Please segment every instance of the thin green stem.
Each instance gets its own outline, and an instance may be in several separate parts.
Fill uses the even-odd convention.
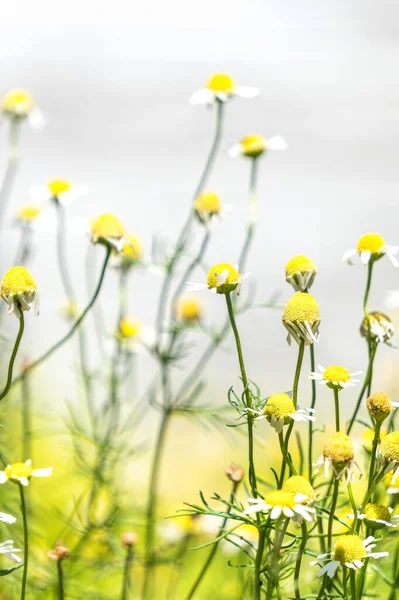
[[[192,586],[185,600],[190,600],[194,597],[195,593],[200,585],[208,570],[215,556],[218,546],[218,542],[214,543],[210,552],[200,572]],[[238,482],[233,482],[232,489],[230,496],[230,505],[234,502]],[[223,520],[216,537],[219,538],[223,533],[228,519],[227,515]],[[231,510],[231,506],[228,506],[226,513],[229,514]]]
[[[348,494],[350,501],[354,517],[354,518],[351,529],[354,533],[356,531],[358,519],[358,510],[355,502],[352,488],[351,483],[352,482],[348,481],[347,486]]]
[[[286,518],[284,524],[281,524],[281,518],[276,521],[275,530],[275,540],[271,562],[270,570],[268,568],[268,584],[266,596],[266,600],[271,600],[273,596],[273,590],[279,586],[279,567],[278,569],[279,555],[280,551],[289,522],[289,518]],[[260,600],[260,594],[257,598],[256,595],[254,600]]]
[[[313,425],[313,421],[310,420],[308,426],[308,475],[310,483],[313,484]],[[312,378],[311,383],[312,393],[311,408],[314,409],[316,404],[316,381]],[[311,372],[315,372],[315,361],[314,344],[310,344],[310,354]]]
[[[261,580],[260,576],[264,549],[265,543],[265,530],[262,528],[258,530],[258,544],[255,561],[254,574],[254,600],[261,600]]]
[[[333,489],[333,494],[329,513],[328,528],[328,552],[332,552],[332,534],[334,519],[335,512],[337,503],[339,487],[339,480],[335,478]]]
[[[340,417],[339,396],[339,392],[338,388],[334,386],[333,390],[334,396],[335,414],[335,418],[336,432],[340,432]]]
[[[301,528],[302,536],[301,543],[297,554],[294,575],[294,584],[295,596],[296,600],[301,600],[301,597],[299,585],[299,579],[302,559],[306,546],[308,536],[306,523],[304,520],[301,524]]]
[[[17,172],[19,163],[20,147],[19,149],[20,127],[20,118],[12,118],[9,126],[8,149],[8,162],[4,176],[0,186],[0,230],[2,227],[3,223],[9,201]]]
[[[21,588],[21,600],[25,600],[25,592],[26,586],[28,565],[29,551],[28,533],[27,518],[27,514],[25,501],[24,494],[24,487],[22,484],[18,483],[20,494],[20,500],[21,504],[20,506],[22,515],[23,523],[24,547],[24,560],[22,581]]]
[[[63,577],[62,560],[57,560],[57,571],[58,591],[58,600],[64,600],[64,588]]]
[[[91,299],[82,313],[71,328],[68,333],[52,346],[40,357],[33,362],[26,368],[24,372],[29,372],[45,361],[68,341],[78,329],[81,324],[95,303],[99,295],[104,279],[108,263],[111,253],[111,247],[106,247],[106,254],[100,276],[96,289]],[[22,378],[21,374],[12,381],[12,385],[16,384]]]
[[[376,462],[377,454],[377,448],[380,442],[380,438],[381,422],[377,422],[375,426],[374,433],[370,463],[369,469],[368,486],[368,491],[372,484],[374,478]]]
[[[351,600],[356,600],[356,572],[352,569],[350,569],[350,578],[351,596]]]
[[[24,330],[24,314],[20,306],[19,329],[9,363],[8,370],[7,380],[4,388],[0,395],[0,401],[4,399],[8,393],[11,387],[12,383],[13,368],[21,340]],[[27,369],[24,370],[25,374]]]
[[[285,445],[285,442],[283,432],[279,432],[278,436],[279,438],[279,442],[281,451],[284,459],[288,465],[292,475],[297,475],[297,472],[293,464],[290,456]],[[280,483],[279,487],[282,487],[283,481],[280,481]]]
[[[242,272],[245,268],[251,243],[255,232],[257,217],[256,211],[257,185],[258,163],[258,158],[251,158],[250,178],[248,199],[249,213],[247,233],[242,250],[241,251],[238,263],[239,272]]]
[[[363,385],[359,394],[359,396],[353,413],[346,432],[348,436],[349,435],[355,422],[358,413],[365,393],[370,384],[372,377],[373,369],[373,365],[378,345],[376,341],[372,345],[369,357],[369,361],[367,371]]]
[[[23,451],[22,455],[24,460],[33,459],[32,452],[32,414],[31,407],[32,399],[29,375],[25,374],[22,379],[22,421],[23,443]]]
[[[228,313],[235,340],[238,358],[246,403],[247,413],[248,436],[249,452],[249,480],[253,496],[256,496],[257,485],[254,461],[253,434],[253,413],[251,412],[252,406],[252,399],[247,377],[242,350],[240,336],[237,327],[234,315],[234,311],[232,303],[231,294],[227,293],[225,295]]]
[[[134,555],[132,546],[128,545],[126,550],[126,554],[124,564],[123,579],[122,583],[121,600],[128,600],[129,591],[131,590],[131,569],[133,561]]]

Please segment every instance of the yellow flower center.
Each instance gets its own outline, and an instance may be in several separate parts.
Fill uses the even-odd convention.
[[[6,476],[10,479],[20,478],[24,477],[29,478],[32,476],[33,468],[31,464],[26,465],[25,463],[19,462],[7,466],[5,469]]]
[[[134,338],[138,337],[141,329],[141,325],[138,321],[132,320],[128,318],[124,318],[120,321],[119,328],[120,336],[123,338]]]
[[[284,393],[280,394],[274,394],[269,397],[265,406],[263,412],[269,422],[271,421],[271,417],[274,416],[278,419],[279,418],[284,417],[285,420],[289,420],[288,414],[295,413],[295,409],[294,404],[292,398],[287,394]]]
[[[236,269],[232,265],[225,263],[214,265],[208,272],[207,283],[209,289],[215,288],[218,294],[226,294],[234,290],[237,286],[240,280],[240,276]]]
[[[354,459],[354,447],[352,442],[346,434],[342,432],[337,432],[330,437],[325,443],[323,449],[323,456],[335,463],[342,465]]]
[[[380,254],[384,252],[385,240],[378,234],[369,233],[364,235],[358,240],[357,245],[357,249],[358,253],[365,252],[370,252],[373,254]]]
[[[137,238],[131,234],[127,234],[126,239],[130,242],[125,245],[122,251],[121,255],[123,259],[129,262],[135,262],[139,261],[142,255],[142,250],[141,245]]]
[[[183,297],[176,303],[175,310],[177,316],[182,320],[188,322],[192,322],[197,320],[201,317],[203,310],[203,305],[198,299],[190,297]]]
[[[32,110],[34,106],[34,101],[32,96],[27,90],[21,89],[13,89],[8,92],[3,98],[1,107],[3,112],[13,114],[17,116],[25,116],[29,114]]]
[[[283,486],[283,490],[289,492],[295,496],[299,493],[309,497],[305,500],[300,503],[306,504],[312,501],[316,498],[316,493],[309,481],[304,477],[299,475],[295,475],[286,480]]]
[[[19,293],[27,293],[37,289],[37,284],[27,269],[21,266],[14,266],[3,277],[1,284],[1,295],[7,297],[16,295]]]
[[[388,417],[391,411],[392,407],[390,399],[388,395],[382,392],[375,392],[367,398],[366,403],[367,408],[369,412],[378,422],[382,422],[386,418]]]
[[[387,506],[371,503],[366,505],[364,512],[366,519],[377,520],[382,520],[390,522],[391,518],[390,512]]]
[[[54,195],[52,196],[58,196],[64,192],[69,191],[71,187],[71,185],[68,181],[62,180],[53,180],[48,183],[47,186],[52,194]]]
[[[399,461],[399,431],[395,431],[386,435],[379,445],[378,449],[379,453],[383,456],[389,461]]]
[[[212,76],[208,82],[206,87],[212,91],[216,93],[221,92],[231,95],[234,91],[235,87],[235,83],[232,78],[228,75],[223,73],[217,73]]]
[[[220,213],[222,206],[219,196],[215,192],[209,191],[204,191],[195,199],[194,204],[194,210],[198,212],[205,212],[211,215]]]
[[[303,255],[298,255],[290,260],[286,265],[285,270],[287,276],[293,276],[299,273],[305,273],[309,271],[316,272],[316,267],[313,261],[307,257]]]
[[[252,134],[245,137],[240,140],[240,144],[242,153],[246,156],[255,158],[263,153],[267,148],[267,144],[265,138],[261,135],[256,134]]]
[[[351,563],[355,560],[360,560],[364,559],[366,555],[366,551],[360,537],[356,535],[346,535],[339,538],[338,539],[334,547],[333,559],[340,562],[341,566],[347,563]]]
[[[40,210],[37,206],[33,205],[25,205],[21,207],[20,207],[17,212],[17,217],[20,221],[31,222],[35,220],[39,215],[41,211]]]
[[[273,506],[287,507],[291,508],[295,506],[294,494],[288,491],[280,490],[275,490],[266,494],[264,498],[266,504]]]
[[[300,292],[298,292],[286,303],[283,314],[283,321],[299,322],[303,322],[307,321],[311,324],[320,320],[319,306],[315,298],[311,294]]]
[[[324,370],[323,376],[324,380],[325,380],[331,383],[346,382],[350,381],[350,375],[347,369],[341,366],[330,366]]]
[[[111,214],[106,213],[92,221],[91,226],[91,230],[92,236],[98,239],[101,238],[105,239],[108,238],[112,238],[121,239],[124,235],[125,231],[123,226],[117,217]]]

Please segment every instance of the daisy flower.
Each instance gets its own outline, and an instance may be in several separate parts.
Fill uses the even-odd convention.
[[[378,466],[385,467],[385,473],[392,471],[394,472],[391,482],[392,487],[395,483],[399,475],[399,432],[395,431],[386,435],[380,443],[377,449]]]
[[[17,209],[15,218],[17,223],[25,226],[29,226],[38,219],[41,213],[41,207],[37,204],[26,204],[21,206]]]
[[[176,302],[174,308],[175,315],[179,322],[183,323],[184,325],[189,326],[198,323],[201,319],[203,315],[203,303],[196,298],[188,295],[182,295]]]
[[[307,505],[313,505],[315,501],[317,496],[316,492],[309,481],[305,477],[298,475],[293,475],[287,479],[283,485],[283,490],[291,493],[295,496],[298,494],[302,494],[303,499],[302,499],[301,503]]]
[[[193,208],[195,217],[199,222],[207,226],[217,218],[221,217],[223,213],[231,210],[231,205],[223,205],[218,194],[212,191],[204,191],[198,195],[193,204]]]
[[[367,398],[366,402],[366,406],[368,410],[370,415],[379,423],[381,423],[390,415],[391,411],[399,407],[399,403],[391,401],[388,395],[382,392],[375,392]]]
[[[319,335],[320,316],[318,303],[314,297],[307,293],[297,292],[286,304],[283,313],[282,321],[288,332],[287,341],[291,345],[291,336],[299,344],[303,341],[308,345],[318,341]]]
[[[69,206],[74,201],[88,194],[88,187],[80,185],[74,186],[70,181],[61,179],[50,180],[45,186],[36,186],[31,189],[31,195],[33,202],[40,204],[53,200],[57,201],[64,206]]]
[[[316,576],[321,577],[326,573],[328,577],[333,578],[337,570],[340,566],[350,568],[354,570],[360,569],[364,564],[364,559],[373,558],[377,559],[383,557],[388,556],[388,552],[378,552],[374,553],[370,551],[377,545],[373,543],[375,539],[372,535],[362,541],[359,536],[348,534],[349,535],[340,536],[335,543],[333,553],[319,555],[316,560],[310,563],[312,565],[328,560],[329,562],[321,568]]]
[[[287,393],[283,393],[279,394],[274,394],[269,397],[262,413],[256,412],[259,415],[256,420],[266,418],[277,433],[281,433],[284,426],[294,421],[302,422],[307,421],[315,421],[316,417],[311,413],[315,413],[314,409],[302,409],[298,408],[296,411],[292,398]]]
[[[396,257],[399,251],[399,247],[387,245],[384,240],[379,234],[373,233],[369,233],[364,235],[358,240],[356,248],[351,248],[345,251],[342,257],[342,260],[352,266],[352,258],[357,254],[364,265],[368,265],[369,262],[378,260],[386,254],[396,268],[399,266],[399,262]]]
[[[1,102],[1,110],[4,118],[14,121],[20,122],[26,119],[33,130],[34,129],[39,129],[44,126],[45,122],[43,114],[37,106],[33,97],[29,91],[21,88],[17,88],[11,90],[6,93]]]
[[[18,556],[14,553],[18,552],[19,554],[23,550],[14,548],[14,544],[13,540],[6,540],[8,541],[1,542],[0,545],[0,554],[3,554],[14,561],[18,563],[22,561],[21,557]]]
[[[267,141],[262,135],[256,134],[251,134],[243,138],[229,149],[229,155],[234,158],[240,156],[252,158],[256,158],[269,150],[286,150],[288,146],[283,138],[279,136],[274,136]]]
[[[314,281],[317,271],[317,269],[313,261],[304,255],[299,255],[289,260],[285,268],[286,281],[293,287],[296,292],[307,292],[311,287]]]
[[[101,244],[106,246],[119,253],[123,251],[125,245],[129,242],[125,234],[124,227],[117,217],[109,213],[105,213],[92,221],[91,226],[91,240],[93,244]]]
[[[315,380],[319,380],[320,384],[325,385],[331,389],[336,388],[341,389],[354,386],[361,380],[352,378],[355,376],[360,375],[363,371],[358,371],[352,374],[351,375],[345,367],[332,365],[326,368],[320,365],[317,365],[318,372],[312,372],[309,376],[310,379]]]
[[[373,311],[368,314],[369,320],[365,317],[362,322],[360,328],[360,335],[368,340],[370,330],[370,339],[376,343],[384,343],[392,347],[392,345],[388,343],[395,333],[394,330],[391,319],[383,313],[378,311]]]
[[[237,291],[237,295],[239,295],[241,288],[243,279],[247,278],[250,274],[243,275],[238,273],[237,268],[239,267],[226,263],[222,263],[214,266],[209,270],[206,284],[200,284],[191,282],[187,282],[187,286],[186,291],[193,292],[209,289],[212,293],[227,294],[235,290]]]
[[[215,73],[208,81],[205,88],[198,90],[191,96],[190,101],[191,104],[200,104],[211,105],[218,101],[221,102],[225,102],[236,96],[244,98],[252,98],[258,96],[259,92],[258,88],[252,87],[240,87],[236,86],[235,82],[228,74],[222,73]]]
[[[342,432],[335,432],[324,444],[322,454],[318,460],[314,464],[316,474],[323,465],[326,477],[328,477],[330,468],[337,479],[342,479],[346,472],[348,482],[354,480],[353,467],[355,466],[360,470],[354,459],[354,446],[348,435]]]
[[[364,513],[358,513],[358,520],[364,520],[366,526],[371,529],[376,530],[386,527],[396,527],[399,523],[399,515],[393,516],[393,508],[383,505],[372,503],[370,503],[365,506]],[[351,514],[347,517],[353,519],[355,515]]]
[[[302,502],[307,499],[306,495],[299,493],[295,495],[293,493],[279,489],[269,492],[265,495],[264,499],[260,498],[248,498],[247,502],[252,505],[243,512],[247,515],[262,512],[269,513],[271,519],[275,520],[281,517],[291,518],[295,520],[302,518],[307,521],[311,521],[315,514],[315,509]]]
[[[8,305],[8,314],[14,314],[19,319],[22,311],[29,311],[32,306],[36,317],[39,313],[39,294],[37,284],[27,269],[21,266],[14,266],[5,274],[1,282],[0,289],[0,294],[3,299]]]
[[[136,266],[141,263],[142,257],[142,248],[141,244],[139,240],[134,234],[128,234],[125,236],[126,242],[121,252],[118,256],[114,258],[114,265],[121,268],[124,271],[128,271],[131,267]]]
[[[25,463],[20,462],[7,465],[4,471],[0,471],[0,484],[2,484],[9,480],[16,481],[24,486],[28,486],[30,477],[48,477],[52,475],[53,469],[52,467],[40,469],[34,469],[32,466],[32,462],[29,458]]]

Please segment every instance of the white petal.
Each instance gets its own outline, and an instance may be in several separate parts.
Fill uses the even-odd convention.
[[[391,261],[394,267],[399,267],[399,262],[396,258],[391,252],[388,252],[386,253],[388,257]]]
[[[375,541],[375,540],[374,536],[368,536],[363,542],[364,547],[365,547],[374,541]]]
[[[351,264],[350,259],[354,257],[357,253],[357,251],[355,248],[351,248],[347,250],[342,254],[342,261]]]
[[[369,555],[367,556],[372,557],[376,559],[383,557],[389,556],[389,553],[387,552],[378,552],[374,553],[367,554]]]
[[[16,520],[16,518],[6,513],[0,512],[0,521],[11,524],[15,522]]]
[[[186,282],[186,290],[184,291],[190,292],[194,292],[201,291],[209,288],[208,287],[206,284],[201,284],[193,282]]]
[[[266,145],[267,149],[276,150],[285,150],[289,147],[288,146],[284,139],[280,136],[273,136],[273,137],[267,140]]]
[[[360,259],[363,264],[366,265],[369,263],[371,256],[371,252],[367,251],[365,251],[360,253]]]
[[[217,282],[218,286],[219,286],[223,285],[226,281],[228,277],[228,270],[226,269],[221,273],[215,273],[215,275]],[[239,282],[235,282],[233,283],[237,283]]]
[[[279,506],[274,506],[270,513],[270,517],[272,520],[277,519],[281,516],[282,508]]]
[[[4,471],[0,471],[0,484],[4,483],[9,480],[8,479],[8,478],[5,472]]]
[[[47,468],[39,469],[34,469],[32,473],[32,476],[39,477],[47,477],[51,476],[53,472],[53,468],[51,467]]]
[[[239,143],[235,143],[229,150],[228,153],[231,157],[236,158],[242,155],[242,149],[240,144]]]
[[[46,119],[42,111],[38,108],[34,108],[30,113],[28,116],[28,120],[30,125],[32,129],[38,130],[43,128],[46,124]]]
[[[234,91],[234,95],[244,98],[253,98],[259,95],[260,92],[258,88],[254,87],[250,87],[240,86],[241,87],[236,87]]]
[[[26,487],[29,485],[29,481],[26,477],[23,477],[19,478],[15,478],[18,479],[20,481],[21,485],[22,485]]]
[[[294,516],[294,512],[291,508],[287,507],[284,507],[283,510],[284,515],[289,518],[292,518]]]
[[[208,104],[213,103],[215,98],[213,92],[207,88],[203,88],[203,89],[198,90],[190,97],[189,102],[194,105],[199,104]]]
[[[267,510],[266,505],[264,504],[256,504],[258,505],[253,505],[247,508],[244,512],[244,514],[252,514],[261,511]]]

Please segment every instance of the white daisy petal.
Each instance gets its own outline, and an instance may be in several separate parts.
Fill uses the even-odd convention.
[[[280,136],[273,136],[273,137],[267,140],[267,149],[276,150],[285,150],[289,147],[288,146],[285,140]]]
[[[258,88],[254,87],[241,86],[237,87],[236,87],[234,91],[234,95],[237,96],[244,98],[253,98],[259,95],[260,92]]]

